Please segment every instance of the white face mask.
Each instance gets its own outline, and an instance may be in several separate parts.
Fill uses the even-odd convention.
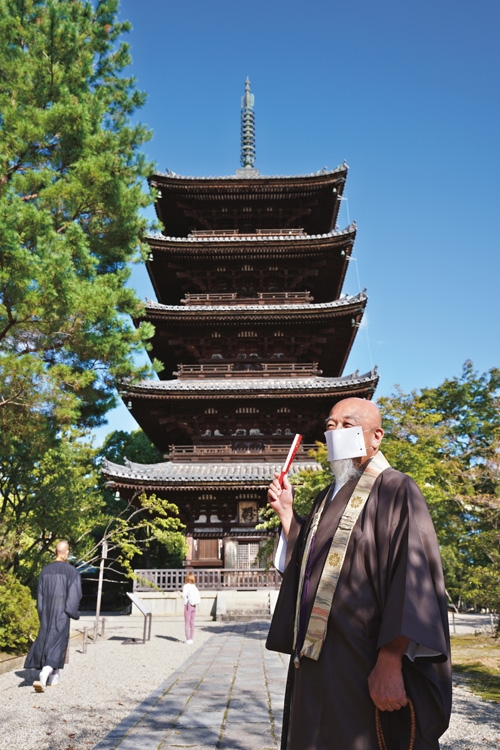
[[[326,444],[328,449],[328,460],[333,461],[361,457],[366,455],[366,448],[363,435],[363,430],[361,426],[356,426],[352,427],[325,431]]]

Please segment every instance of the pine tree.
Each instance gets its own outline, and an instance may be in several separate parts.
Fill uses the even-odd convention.
[[[93,452],[82,438],[86,430],[103,422],[105,414],[117,402],[116,386],[147,373],[134,364],[134,355],[153,333],[148,323],[135,330],[130,317],[138,318],[143,308],[134,291],[127,286],[131,262],[145,258],[141,239],[148,227],[141,210],[153,201],[144,188],[145,178],[153,169],[139,149],[150,136],[147,129],[130,118],[145,100],[125,71],[130,62],[129,47],[120,40],[130,24],[117,21],[118,0],[0,0],[0,434],[0,568],[17,570],[30,580],[55,538],[63,536],[76,542],[97,524],[106,524]]]
[[[139,149],[150,135],[142,125],[130,123],[131,113],[144,102],[144,95],[136,90],[134,79],[122,75],[131,58],[127,46],[118,39],[130,26],[116,21],[117,0],[101,0],[94,5],[80,0],[0,0],[0,411],[17,419],[34,412],[51,417],[56,423],[93,426],[102,422],[103,416],[115,402],[115,382],[138,375],[132,356],[151,334],[147,324],[135,331],[128,316],[136,316],[142,307],[134,292],[126,286],[130,262],[144,255],[139,241],[147,226],[139,210],[152,200],[143,190],[144,177],[152,170]]]

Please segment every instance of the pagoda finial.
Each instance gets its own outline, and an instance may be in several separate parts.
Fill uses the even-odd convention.
[[[255,160],[255,117],[253,109],[254,105],[254,96],[250,91],[250,81],[247,76],[245,84],[245,92],[241,102],[241,148],[240,163],[243,168],[254,168]]]

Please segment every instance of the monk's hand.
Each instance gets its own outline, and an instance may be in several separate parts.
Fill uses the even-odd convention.
[[[377,708],[382,711],[395,711],[407,705],[408,701],[404,685],[402,670],[402,658],[409,640],[402,638],[398,638],[380,649],[376,664],[368,678],[368,682],[370,697]]]
[[[279,474],[275,474],[275,477],[268,489],[268,501],[270,506],[277,514],[280,520],[284,532],[287,539],[293,514],[293,489],[286,475],[283,478],[281,485],[279,481]]]

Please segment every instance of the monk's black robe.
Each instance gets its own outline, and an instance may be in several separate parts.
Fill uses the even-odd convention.
[[[38,635],[29,652],[25,661],[25,667],[41,669],[48,664],[55,669],[60,669],[64,667],[66,651],[70,632],[70,618],[79,620],[78,606],[82,595],[80,574],[73,566],[66,562],[58,561],[45,566],[41,571],[38,582],[37,599],[37,608],[40,620],[40,627]]]
[[[285,703],[282,750],[377,750],[374,705],[369,695],[368,677],[376,662],[378,650],[399,636],[407,637],[417,649],[414,661],[403,657],[403,671],[406,690],[415,707],[417,725],[415,750],[436,750],[439,746],[438,739],[447,728],[451,709],[451,671],[448,623],[441,561],[435,532],[424,498],[413,480],[390,467],[379,475],[353,530],[331,608],[325,642],[318,662],[303,656],[297,670],[291,658]],[[306,521],[295,515],[288,539],[286,568],[267,643],[267,648],[290,653],[291,628],[300,566],[306,537],[312,518],[312,513]],[[316,534],[309,585],[303,603],[308,618],[332,537],[356,483],[355,478],[343,487],[325,509]],[[408,707],[396,712],[381,712],[389,750],[407,750],[410,724]],[[321,502],[327,487],[316,499],[313,511]]]

